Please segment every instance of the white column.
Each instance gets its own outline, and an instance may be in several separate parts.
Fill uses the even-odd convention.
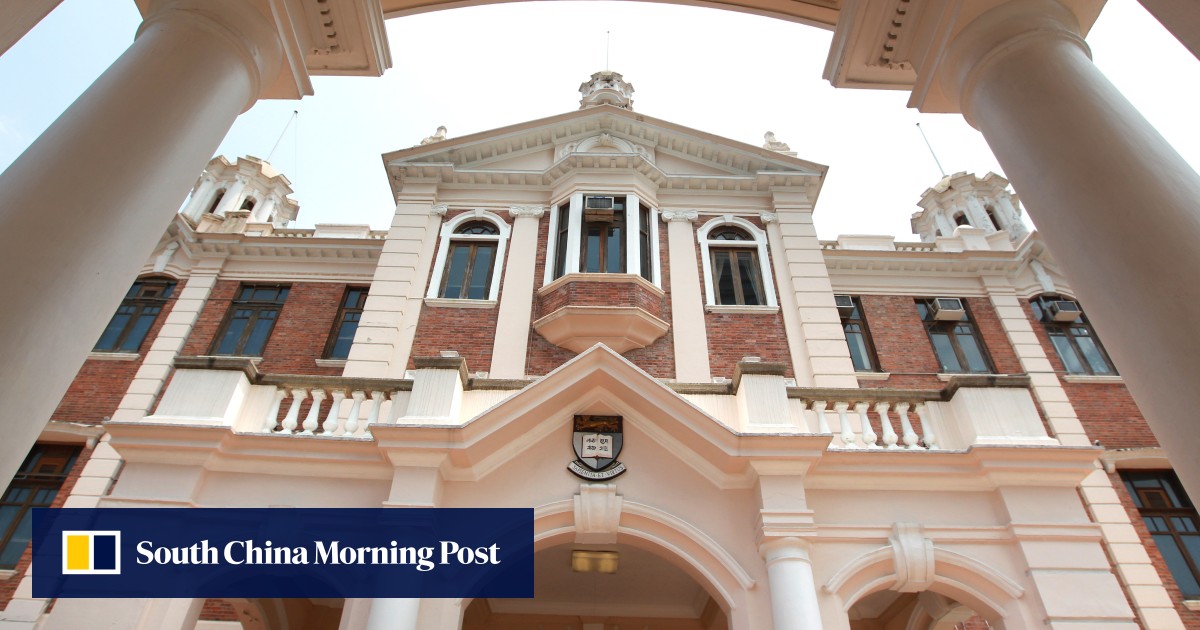
[[[537,246],[537,234],[540,220],[546,210],[542,207],[527,207],[513,206],[509,212],[514,220],[506,262],[504,290],[500,296],[491,364],[489,374],[492,378],[519,379],[524,378],[528,347],[529,331],[532,312]]]
[[[815,582],[807,543],[796,537],[785,537],[766,542],[759,548],[766,564],[770,591],[774,630],[820,630],[822,626]]]
[[[1195,429],[1195,410],[1200,407],[1200,362],[1200,335],[1194,330],[1200,311],[1200,177],[1093,65],[1073,14],[1056,0],[1022,0],[1007,3],[976,18],[954,39],[941,75],[946,91],[958,95],[963,114],[984,135],[1085,307],[1160,443],[1164,446],[1190,495],[1200,497],[1200,432]]]
[[[367,623],[366,630],[416,630],[420,603],[420,599],[410,598],[377,598],[373,600]]]
[[[218,206],[214,209],[213,214],[219,216],[225,217],[229,212],[238,210],[247,184],[247,179],[243,176],[239,175],[235,177],[235,182],[227,189]]]
[[[640,214],[639,209],[640,201],[637,195],[626,195],[626,222],[626,273],[634,275],[641,275],[642,264],[649,264],[649,261],[641,261],[640,256]]]
[[[206,173],[201,178],[200,183],[193,192],[183,212],[184,215],[194,220],[198,220],[199,216],[203,213],[204,206],[209,200],[216,182],[210,174]]]
[[[675,211],[663,210],[659,216],[668,224],[667,235],[670,270],[670,288],[672,304],[672,329],[676,380],[682,382],[705,383],[712,382],[708,351],[704,300],[700,282],[700,272],[696,262],[696,240],[692,225],[699,215],[696,211]]]
[[[564,275],[580,272],[580,243],[583,209],[583,193],[574,193],[570,198],[568,215],[569,219],[566,250]],[[552,234],[548,237],[555,240],[558,234]],[[547,264],[552,264],[552,261],[547,261]]]
[[[274,77],[280,65],[281,46],[273,26],[250,4],[235,0],[162,2],[143,24],[133,45],[23,154],[0,176],[0,269],[4,270],[0,291],[5,297],[0,313],[0,355],[6,358],[0,370],[0,398],[7,402],[0,423],[0,479],[9,479],[35,440],[142,265],[153,250],[186,193],[238,115],[256,101],[265,77]],[[62,185],[61,173],[71,173],[71,185]]]
[[[254,220],[257,222],[270,222],[272,213],[278,201],[277,195],[269,192],[265,199],[257,206],[253,212],[253,216],[258,217]]]

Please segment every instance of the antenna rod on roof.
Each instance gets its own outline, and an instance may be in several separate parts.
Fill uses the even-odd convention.
[[[294,110],[292,115],[289,119],[267,157],[265,161],[270,162],[272,156],[279,145],[291,124],[298,116],[298,110]]]
[[[943,168],[925,134],[919,122],[916,125],[924,140],[943,178],[946,177],[946,173]]]
[[[606,71],[610,70],[609,63],[609,56],[611,44],[611,31],[606,31],[606,54],[605,69]]]

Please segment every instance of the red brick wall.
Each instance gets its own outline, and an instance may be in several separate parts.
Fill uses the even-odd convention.
[[[87,359],[52,415],[50,420],[89,424],[97,424],[112,416],[141,365],[144,358],[174,305],[177,297],[184,287],[185,281],[180,280],[148,332],[138,352],[138,359],[130,361],[120,361],[101,359]]]
[[[1028,300],[1023,300],[1023,307],[1034,331],[1054,370],[1059,372],[1062,385],[1088,436],[1094,440],[1098,439],[1104,447],[1112,449],[1121,448],[1157,447],[1158,443],[1151,432],[1140,411],[1123,383],[1072,383],[1065,380],[1065,369],[1049,338],[1044,324],[1036,320]]]
[[[544,299],[534,299],[531,321],[535,321],[564,304],[606,304],[637,305],[670,324],[671,310],[669,256],[665,226],[660,223],[658,240],[661,256],[661,278],[665,296],[660,298],[643,288],[631,283],[571,283],[571,288],[558,291]],[[673,330],[669,330],[665,335],[646,347],[625,352],[623,356],[656,378],[674,378]],[[531,328],[529,332],[529,347],[525,371],[531,375],[544,375],[573,358],[575,353],[552,344]],[[543,285],[549,233],[549,214],[540,221],[538,233],[538,250],[535,261],[535,291]]]
[[[31,546],[27,546],[16,566],[13,575],[6,579],[0,579],[0,610],[4,610],[10,602],[17,587],[24,576],[31,562]],[[54,508],[62,507],[78,479],[87,461],[91,455],[93,449],[83,448],[51,505]],[[142,347],[148,347],[148,343]]]
[[[259,370],[264,373],[319,375],[341,375],[341,369],[334,367],[318,367],[314,361],[322,356],[347,285],[340,283],[296,283],[290,283],[290,290],[265,348]],[[210,353],[215,338],[238,290],[245,283],[234,280],[218,280],[212,291],[182,352],[183,355],[206,355]]]
[[[1181,618],[1186,628],[1200,628],[1200,612],[1187,609],[1183,604],[1183,598],[1175,581],[1171,574],[1161,553],[1154,542],[1118,473],[1112,473],[1109,477],[1138,535],[1142,542],[1153,565],[1157,571]]]
[[[199,618],[200,620],[211,621],[239,621],[239,617],[233,605],[225,599],[210,599],[204,601]]]
[[[863,387],[887,387],[929,389],[941,389],[946,384],[935,376],[940,370],[940,365],[916,307],[916,298],[912,296],[887,296],[859,295],[881,370],[892,374],[888,379],[880,381],[863,381]],[[971,318],[991,360],[994,372],[1004,374],[1020,374],[1024,373],[993,306],[987,298],[965,298]]]

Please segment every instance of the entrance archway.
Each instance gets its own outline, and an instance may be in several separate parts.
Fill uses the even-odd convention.
[[[583,545],[567,543],[541,550],[535,554],[535,599],[476,599],[465,608],[461,630],[505,630],[534,627],[552,630],[571,628],[590,630],[610,630],[616,627],[634,627],[646,630],[728,630],[729,623],[721,606],[706,587],[660,555],[628,544],[602,545]]]

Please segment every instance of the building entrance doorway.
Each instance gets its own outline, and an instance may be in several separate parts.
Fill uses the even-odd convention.
[[[717,602],[701,584],[665,559],[648,551],[627,545],[588,545],[566,544],[539,551],[535,556],[535,597],[531,599],[476,599],[468,606],[463,617],[462,630],[514,630],[520,628],[539,628],[543,630],[615,630],[619,628],[635,628],[639,630],[728,630],[727,617]]]

